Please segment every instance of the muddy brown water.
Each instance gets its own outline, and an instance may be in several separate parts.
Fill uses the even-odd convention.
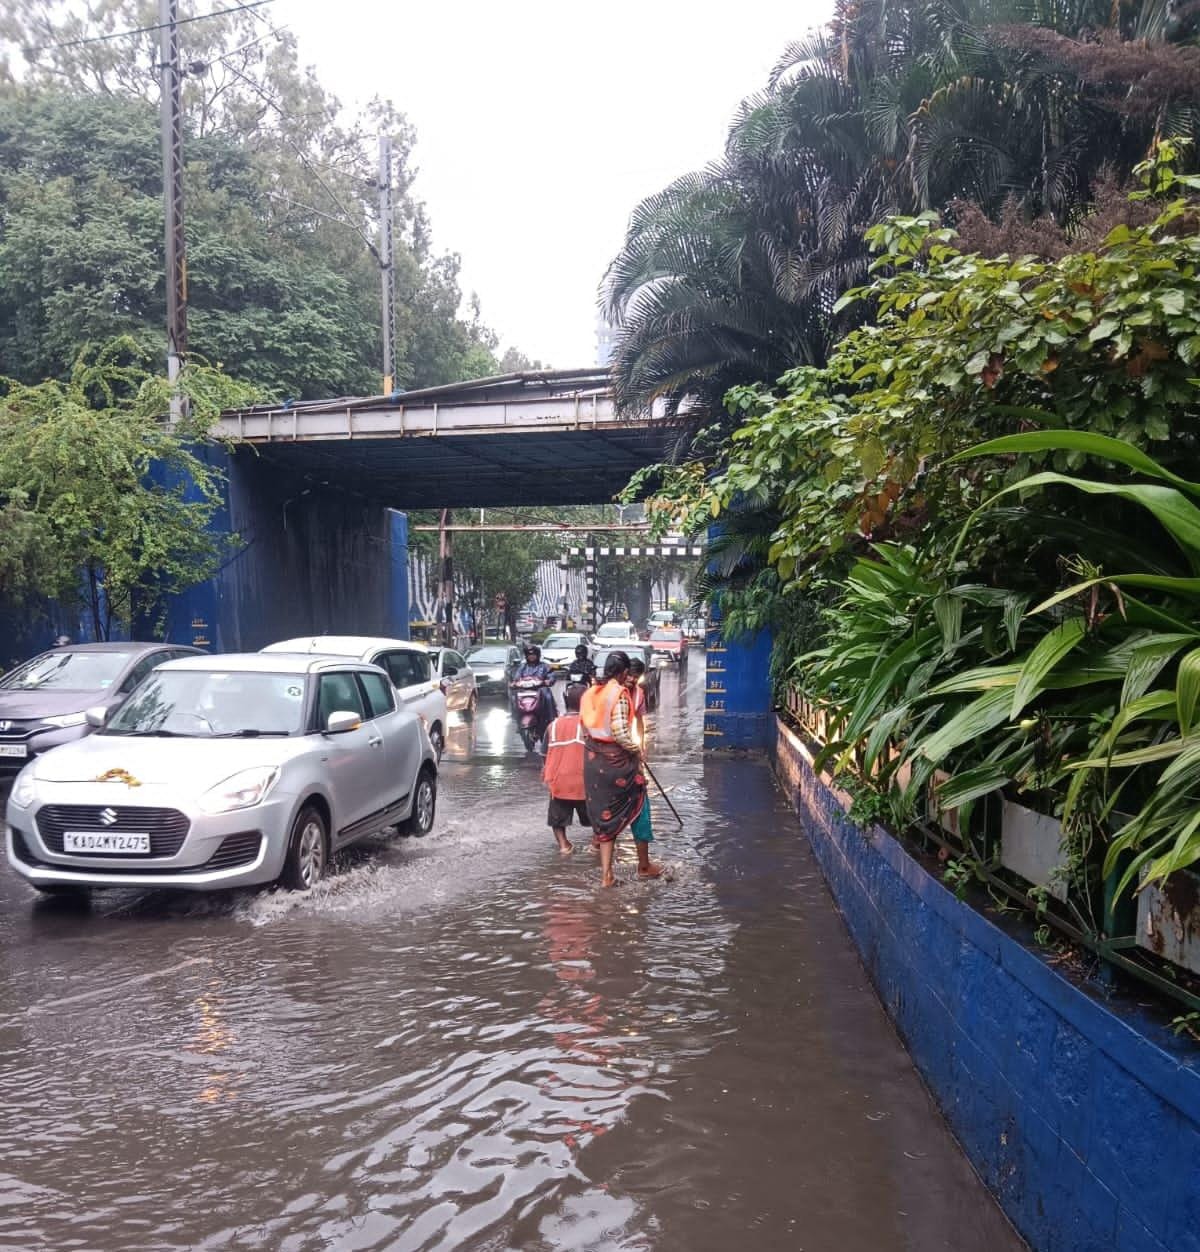
[[[438,823],[427,839],[383,841],[351,854],[310,898],[266,891],[197,897],[156,892],[103,893],[88,909],[40,899],[6,872],[0,880],[0,1249],[252,1249],[426,1252],[584,1249],[864,1251],[1022,1248],[936,1114],[871,990],[798,826],[761,761],[705,758],[701,751],[702,666],[665,677],[652,759],[687,824],[681,833],[656,801],[657,850],[671,877],[653,884],[634,881],[627,848],[617,891],[598,892],[596,866],[584,848],[565,860],[554,851],[536,764],[525,759],[502,709],[482,709],[476,726],[455,728],[443,772]]]

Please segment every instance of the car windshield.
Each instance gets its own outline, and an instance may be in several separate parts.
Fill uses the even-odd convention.
[[[597,637],[627,637],[630,632],[630,627],[629,623],[617,622],[619,623],[607,623],[601,626],[597,633]]]
[[[547,637],[541,645],[543,649],[572,649],[582,641],[582,636],[575,634],[555,634]]]
[[[63,690],[100,691],[109,689],[120,676],[131,656],[128,652],[67,651],[44,654],[18,667],[0,679],[0,689],[17,690]]]
[[[304,674],[201,670],[157,670],[147,677],[104,727],[103,734],[198,738],[275,736],[299,734],[303,727],[304,696],[307,679]]]
[[[652,632],[651,637],[651,641],[678,641],[680,637],[680,632],[673,629],[657,629]]]
[[[492,665],[505,663],[508,656],[508,649],[504,647],[483,647],[472,651],[467,658],[469,665]]]

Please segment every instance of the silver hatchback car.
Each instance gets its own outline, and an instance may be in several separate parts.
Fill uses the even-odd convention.
[[[113,886],[205,889],[282,882],[301,891],[316,885],[336,849],[397,824],[410,833],[425,834],[433,827],[437,784],[437,758],[420,718],[396,707],[393,686],[380,668],[348,659],[288,654],[250,654],[180,659],[156,668],[110,717],[101,709],[89,711],[98,732],[36,758],[17,777],[7,803],[9,863],[43,893],[66,894]]]

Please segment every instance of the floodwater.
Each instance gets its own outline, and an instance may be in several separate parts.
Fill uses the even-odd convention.
[[[701,751],[703,673],[695,658],[689,674],[664,676],[662,709],[652,717],[652,763],[686,822],[682,832],[656,800],[657,851],[670,877],[639,883],[625,848],[619,889],[603,892],[586,845],[561,858],[548,831],[537,763],[525,759],[502,709],[482,709],[476,726],[455,728],[443,768],[438,822],[431,836],[357,849],[311,897],[264,891],[204,897],[133,891],[99,895],[90,908],[38,899],[9,873],[0,878],[0,1250],[269,1249],[273,1251],[654,1249],[663,1252],[878,1252],[1021,1248],[939,1119],[871,991],[797,824],[760,761],[705,758]]]

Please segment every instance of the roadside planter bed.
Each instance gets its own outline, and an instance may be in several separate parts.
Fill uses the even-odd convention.
[[[965,1152],[1021,1234],[1039,1252],[1200,1252],[1200,1075],[1195,1047],[1131,1007],[1118,1012],[1066,978],[1043,952],[1027,947],[952,892],[881,827],[851,820],[852,798],[814,768],[813,746],[782,719],[777,720],[774,764],[781,785],[800,817],[837,904],[887,1012]],[[1009,854],[1053,882],[1059,838],[1056,823],[1026,809],[1018,815]],[[1171,913],[1161,914],[1146,891],[1144,907],[1173,928],[1163,941],[1166,955],[1200,933],[1200,881],[1165,892]]]

